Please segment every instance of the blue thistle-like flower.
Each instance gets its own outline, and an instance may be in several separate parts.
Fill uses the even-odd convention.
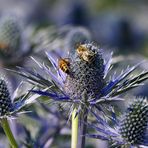
[[[67,75],[67,77],[64,84],[64,89],[65,91],[71,99],[82,98],[81,94],[82,95],[85,92],[87,95],[88,99],[92,100],[91,99],[99,97],[98,95],[101,89],[105,86],[104,73],[104,61],[102,55],[102,54],[98,49],[97,47],[87,44],[85,48],[89,49],[94,55],[94,59],[92,59],[93,61],[88,62],[80,58],[83,58],[76,54],[73,60],[70,64],[70,69],[71,75]]]
[[[112,127],[107,124],[106,123],[104,127],[101,126],[100,122],[100,120],[94,112],[96,118],[97,118],[98,123],[100,126],[97,126],[93,124],[88,124],[88,126],[94,129],[100,133],[98,134],[86,134],[87,137],[99,139],[106,140],[110,141],[110,142],[112,146],[110,147],[118,147],[128,145],[128,147],[137,146],[139,145],[148,146],[148,99],[146,98],[137,98],[127,109],[125,115],[124,113],[124,117],[122,117],[119,119],[117,119],[117,123],[115,128]]]
[[[6,84],[4,80],[0,80],[0,116],[2,116],[6,115],[6,114],[11,112],[13,110],[13,106],[11,101],[9,92]]]
[[[124,119],[123,118],[120,124],[120,133],[125,140],[126,138],[126,141],[132,144],[137,145],[142,144],[144,141],[145,136],[147,131],[148,123],[148,100],[146,99],[138,99],[133,103],[131,104],[127,110],[127,114],[126,112]]]
[[[111,66],[112,53],[109,59],[105,60],[102,53],[103,51],[93,44],[90,43],[86,44],[82,44],[77,47],[76,51],[69,61],[65,60],[67,62],[66,69],[68,71],[63,71],[56,59],[54,55],[54,59],[51,53],[46,53],[50,61],[53,66],[53,69],[45,65],[40,63],[33,58],[32,58],[38,65],[41,70],[42,74],[39,72],[19,67],[19,71],[10,70],[22,76],[27,78],[27,80],[35,85],[37,85],[41,88],[48,88],[48,91],[38,90],[33,90],[31,91],[40,95],[47,96],[57,101],[62,101],[70,102],[76,104],[82,104],[87,107],[91,106],[95,107],[100,110],[103,110],[99,104],[114,101],[120,100],[122,99],[115,97],[129,90],[138,86],[142,82],[148,78],[148,72],[144,72],[134,77],[129,77],[132,72],[137,68],[139,64],[130,68],[129,67],[123,72],[119,76],[113,75],[110,81],[106,78]],[[48,78],[44,78],[43,74],[47,74]],[[86,50],[85,52],[81,52],[81,50]]]
[[[25,94],[21,94],[23,95],[20,97],[18,95],[19,90],[22,85],[22,82],[14,92],[11,97],[11,94],[10,96],[9,90],[7,84],[4,79],[0,79],[0,118],[2,118],[14,116],[18,113],[21,113],[21,110],[29,104],[31,104],[35,99],[39,97],[39,95],[35,96],[37,95],[30,95],[29,93]]]

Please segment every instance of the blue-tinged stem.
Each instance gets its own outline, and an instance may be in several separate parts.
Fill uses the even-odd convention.
[[[18,148],[17,142],[16,141],[13,135],[8,122],[7,118],[2,118],[1,120],[1,124],[4,131],[7,137],[12,148]]]

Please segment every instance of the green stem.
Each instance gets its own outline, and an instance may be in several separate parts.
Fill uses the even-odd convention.
[[[78,138],[78,116],[79,115],[75,116],[76,114],[76,107],[73,111],[72,116],[72,130],[71,137],[72,135],[71,142],[71,148],[77,148]]]
[[[10,128],[7,118],[2,118],[1,120],[1,124],[6,135],[12,148],[18,148],[18,146],[14,137]]]
[[[85,123],[87,123],[87,115],[88,113],[86,108],[83,108],[83,113],[79,116],[79,120],[82,122],[79,122],[79,126],[78,130],[79,128],[78,136],[79,134],[78,140],[79,138],[77,148],[85,148],[85,136],[84,135],[86,134],[86,130],[87,126]]]

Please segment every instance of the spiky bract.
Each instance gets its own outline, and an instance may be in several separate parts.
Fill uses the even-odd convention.
[[[77,53],[76,54],[70,64],[70,73],[71,74],[67,75],[64,88],[66,92],[70,97],[71,98],[77,99],[81,99],[82,98],[81,94],[83,94],[85,90],[85,92],[90,100],[94,98],[97,98],[100,91],[104,86],[105,85],[104,76],[104,61],[102,57],[101,51],[99,51],[99,49],[91,44],[84,44],[84,45],[86,48],[94,53],[94,58],[92,61],[88,62],[81,59]]]

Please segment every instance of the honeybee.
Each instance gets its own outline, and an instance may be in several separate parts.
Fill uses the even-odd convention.
[[[95,56],[95,53],[94,52],[90,50],[86,47],[83,45],[79,45],[76,50],[80,58],[87,62],[90,62],[88,63],[92,62]]]
[[[61,58],[60,58],[58,62],[58,65],[61,70],[66,73],[69,74],[70,72],[69,65],[70,67],[70,62],[68,58],[63,58],[65,59]]]

